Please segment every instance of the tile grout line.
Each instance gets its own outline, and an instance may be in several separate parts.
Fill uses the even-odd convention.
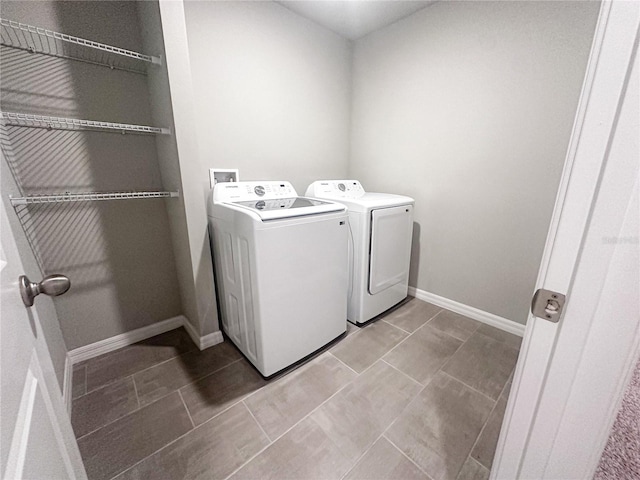
[[[131,377],[138,406],[137,410],[139,410],[141,407],[140,397],[139,396],[137,386],[135,380],[134,375],[131,375]]]
[[[176,390],[180,390],[186,387],[194,384],[214,374],[219,372],[224,369],[233,365],[243,360],[243,358],[242,357],[233,361],[228,364],[214,370],[202,376],[197,378],[190,382],[177,388]]]
[[[180,388],[170,393],[177,392],[181,398],[191,422],[194,427],[148,455],[139,460],[129,467],[115,475],[111,480],[114,480],[126,472],[132,469],[139,464],[180,440],[192,432],[208,423],[229,410],[243,401],[242,399],[207,420],[196,426],[194,424],[193,420],[180,391]]]
[[[475,331],[474,334],[477,334],[489,339],[507,348],[517,351],[519,355],[520,349],[521,348],[517,348],[513,347],[505,342],[499,340],[495,338],[477,331]],[[510,332],[506,332],[504,333],[508,333]]]
[[[237,472],[272,445],[274,444],[281,438],[313,414],[317,410],[339,393],[350,384],[354,381],[348,382],[342,387],[306,415],[276,438],[268,445],[263,448],[227,476],[225,479],[227,479],[231,477]]]
[[[407,335],[411,335],[413,332],[408,331],[400,327],[389,322],[383,317],[383,318],[379,319],[384,323],[385,323],[390,326],[402,331],[403,332],[409,334]]]
[[[489,473],[490,475],[491,469],[488,468],[480,462],[474,458],[469,454],[466,458],[472,461],[478,465],[483,469],[487,470]],[[458,471],[458,475],[459,477],[461,470],[462,472],[462,466],[459,472]],[[466,459],[465,462],[466,464]],[[464,467],[464,462],[463,465]]]
[[[462,339],[455,336],[448,332],[446,332],[435,326],[430,324],[431,320],[437,316],[437,315],[433,317],[429,321],[419,328],[420,329],[426,326],[427,326],[432,329],[437,331],[442,334],[447,336],[458,341],[462,342],[462,344],[466,343],[471,337],[475,332],[475,331],[470,334],[469,338],[465,339]]]
[[[162,361],[131,373],[131,374],[110,381],[91,390],[88,389],[88,368],[87,368],[90,361],[98,358],[103,355],[85,360],[84,362],[88,362],[84,365],[85,371],[85,395],[91,393],[118,381],[128,377],[166,363],[189,353],[195,352],[198,346],[194,346],[194,348],[175,355]],[[142,340],[133,344],[124,346],[116,350],[102,354],[104,355],[115,356],[119,352],[135,345],[143,341]],[[176,330],[182,327],[179,327],[164,333],[166,333]]]
[[[192,426],[192,432],[196,427],[196,426],[191,415],[184,399],[181,392],[180,393],[180,389],[178,389],[177,392],[179,396],[187,414]]]
[[[398,368],[391,364],[383,358],[379,359],[381,361],[404,376],[410,380],[414,383],[422,388],[424,388],[425,385],[413,378]]]
[[[384,434],[384,432],[382,432],[371,444],[361,455],[357,457],[353,464],[345,474],[340,477],[340,480],[344,480],[358,465],[360,462],[379,440]]]
[[[356,374],[356,376],[360,375],[360,374],[344,362],[332,353],[333,352],[328,351],[329,355],[330,355],[347,368],[352,372]]]
[[[409,334],[399,342],[387,351],[382,354],[379,359],[383,359],[382,358],[390,353],[401,345],[409,339],[415,332]],[[383,322],[395,328],[396,328],[404,333],[406,333],[405,331],[385,322]]]
[[[444,309],[440,309],[442,310],[432,317],[425,325],[429,323],[434,320],[437,316],[446,311],[447,312],[453,313],[460,316],[465,318],[471,320],[477,324],[474,330],[472,331],[467,339],[463,339],[459,338],[448,332],[446,332],[434,326],[431,327],[447,335],[464,343],[468,341],[471,336],[476,333],[479,328],[484,324],[477,320],[472,319],[464,315],[458,314],[450,310]]]
[[[138,407],[131,411],[121,416],[116,418],[97,428],[79,437],[76,437],[76,442],[77,442],[86,437],[93,434],[102,429],[128,416],[141,410],[138,398],[136,392],[136,398],[138,405]],[[131,377],[133,383],[133,375],[130,375],[119,380],[123,381],[130,377]],[[90,393],[96,392],[95,390]],[[134,384],[134,390],[135,388],[135,382]],[[77,397],[80,398],[82,397]]]
[[[489,421],[489,420],[496,409],[501,396],[503,395],[506,388],[509,383],[508,380],[503,387],[498,398],[495,403],[482,427],[471,448],[469,452],[468,456],[481,465],[486,468],[490,471],[491,469],[472,457],[472,453],[476,446]],[[495,451],[494,454],[495,456]]]
[[[452,359],[464,346],[471,338],[471,336],[466,340],[462,341],[462,342],[458,347],[454,353],[450,356],[440,368],[438,371],[442,371],[445,374],[444,369],[449,363]],[[453,335],[448,335],[452,338],[457,339],[455,340],[461,341],[455,337],[451,336]],[[447,335],[445,332],[441,332]],[[436,327],[431,327],[434,328]]]
[[[412,459],[403,451],[392,441],[385,435],[386,431],[380,436],[382,437],[386,440],[399,452],[407,459],[421,472],[430,480],[432,479],[431,475],[430,475]]]
[[[414,334],[419,330],[424,327],[428,321],[427,322],[419,327],[413,332],[410,333],[403,339],[389,350],[383,354],[380,358],[381,359],[388,355],[397,348],[409,339]],[[393,327],[397,328],[402,331],[405,332],[405,331],[399,328],[400,327]],[[388,324],[392,326],[394,325]]]
[[[412,332],[410,332],[390,323],[390,322],[387,321],[385,322],[408,333],[411,335],[421,329],[430,322],[437,316],[445,310],[441,308],[440,310],[439,310],[433,315],[427,318],[427,319],[424,323],[419,326]]]
[[[439,371],[443,374],[456,381],[462,384],[473,391],[479,394],[488,399],[492,402],[497,403],[499,396],[495,399],[492,398],[486,394],[467,384],[463,381],[450,374],[441,369]]]
[[[77,441],[102,429],[130,415],[135,413],[156,402],[165,398],[175,392],[178,392],[182,399],[181,389],[193,384],[213,374],[242,360],[242,357],[214,371],[207,375],[163,395],[146,404],[142,405],[139,398],[136,385],[135,383],[134,374],[128,376],[118,380],[119,381],[123,381],[130,377],[131,377],[134,387],[138,404],[138,408],[99,427],[85,434],[80,437],[76,438]],[[225,412],[230,408],[240,402],[236,402],[207,421],[207,422],[212,419]],[[112,382],[89,393],[93,393],[116,382]],[[187,407],[187,412],[190,414]],[[191,418],[192,424],[194,423]],[[185,407],[186,409],[186,402]]]
[[[422,388],[418,392],[405,407],[387,427],[384,431],[383,435],[390,430],[400,417],[410,406],[426,389],[430,384],[436,376],[437,371]],[[386,436],[387,440],[389,440]]]
[[[265,436],[269,442],[268,446],[272,444],[274,442],[264,429],[249,407],[245,402],[243,398],[242,402],[241,402],[258,426]]]
[[[228,479],[267,449],[305,420],[310,417],[318,410],[341,392],[377,363],[377,361],[368,367],[354,379],[348,382],[333,394],[322,402],[297,422],[273,440],[273,442],[262,449],[232,472],[224,479]],[[313,422],[317,425],[317,422]]]

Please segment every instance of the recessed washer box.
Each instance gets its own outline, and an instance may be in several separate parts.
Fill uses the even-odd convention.
[[[239,182],[239,169],[223,169],[213,168],[209,169],[210,183],[210,187],[213,188],[215,184],[221,182],[225,183],[230,182]]]

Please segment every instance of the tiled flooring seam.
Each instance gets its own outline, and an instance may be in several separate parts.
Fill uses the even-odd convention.
[[[387,441],[397,450],[408,460],[421,472],[425,474],[425,476],[429,479],[433,478],[426,472],[412,459],[401,449],[392,441],[385,435],[386,433],[391,427],[395,422],[395,419],[392,423],[385,431],[381,436],[381,438],[383,438]]]
[[[144,368],[135,372],[130,375],[131,376],[138,374],[172,361],[189,353],[192,353],[195,349],[189,350],[182,353],[161,361],[150,366]],[[91,390],[87,390],[88,380],[88,368],[85,368],[85,395],[97,391],[114,383],[121,380],[123,378],[116,379],[105,384],[97,387]],[[81,398],[80,397],[75,398]]]
[[[379,360],[387,365],[405,377],[421,387],[421,390],[426,386],[424,385],[408,375],[404,372],[394,366],[384,359],[384,355],[383,357],[379,359]]]
[[[498,406],[500,399],[503,395],[508,385],[510,388],[510,380],[508,379],[500,393],[495,403],[476,438],[469,452],[468,456],[481,465],[486,468],[490,470],[486,465],[472,457],[472,454],[486,427],[493,413]]]
[[[410,336],[413,332],[408,331],[398,326],[386,321],[383,319],[379,320],[397,329],[398,329]]]
[[[348,382],[333,394],[318,405],[306,415],[276,438],[268,445],[263,448],[252,457],[226,477],[226,480],[230,478],[237,472],[267,449],[294,428],[314,413],[356,380],[359,377],[355,377],[354,379]],[[375,363],[368,367],[359,375],[362,375],[374,366],[378,362],[373,362]],[[260,390],[256,390],[242,400],[243,401]]]
[[[244,399],[243,398],[242,402],[245,407],[262,432],[269,441],[269,445],[274,442],[264,429],[247,404],[246,404]],[[298,421],[294,426],[297,425]]]
[[[140,405],[139,400],[137,396],[137,390],[136,392],[136,396],[138,407],[134,410],[112,420],[78,437],[76,437],[76,441],[79,441],[84,438],[117,421],[123,418],[140,410]],[[117,380],[118,381],[123,381],[130,377],[134,385],[135,390],[135,383],[133,380],[133,375],[129,375],[131,376],[124,377]],[[72,400],[72,410],[73,408],[73,401],[74,401],[82,397],[82,396]],[[96,392],[100,390],[100,388],[94,390],[90,393]],[[111,382],[109,385],[104,385],[106,387],[116,382]]]
[[[334,355],[329,351],[328,352],[329,354],[338,361],[352,372],[357,375],[359,375],[358,372],[357,372],[350,367],[344,362],[336,356]]]
[[[136,386],[134,376],[138,373],[162,364],[166,362],[163,361],[153,366],[142,370],[126,377],[121,378],[115,381],[98,388],[88,393],[93,393],[114,383],[117,381],[121,381],[131,377],[133,383],[136,396],[138,403],[138,408],[120,417],[116,418],[81,436],[76,438],[77,441],[100,430],[129,415],[133,414],[146,407],[170,395],[176,391],[179,393],[192,424],[194,423],[190,413],[182,396],[181,389],[199,381],[232,365],[243,360],[241,358],[213,371],[202,377],[199,377],[193,381],[173,391],[167,393],[147,404],[141,405]],[[167,361],[169,361],[178,357],[173,357]],[[230,408],[238,403],[237,402],[229,407]],[[82,397],[77,397],[75,400]],[[228,408],[222,412],[221,413],[229,409]]]
[[[131,375],[132,383],[133,383],[134,391],[136,398],[138,407],[137,407],[136,411],[140,409],[141,407],[140,397],[139,396],[137,386],[135,380],[134,375]]]
[[[419,397],[424,390],[435,376],[435,375],[424,385],[421,384],[383,360],[384,355],[380,360],[390,366],[404,375],[408,378],[422,387],[416,394],[398,414],[392,422],[387,426],[376,440],[367,450],[363,455],[359,457],[357,461],[345,476],[351,471],[373,446],[378,441],[383,437],[397,450],[413,464],[423,473],[429,478],[432,478],[427,473],[410,458],[393,442],[385,435],[387,431],[389,431],[397,421],[417,397]],[[423,327],[419,327],[416,331]]]
[[[442,366],[438,372],[464,385],[464,386],[488,399],[489,400],[493,403],[496,404],[498,400],[499,395],[497,399],[494,399],[490,397],[486,394],[467,384],[463,381],[453,375],[452,375],[448,373],[443,370],[446,365],[446,364]]]
[[[422,325],[410,333],[388,322],[382,321],[406,333],[408,333],[407,337],[402,340],[383,355],[382,355],[381,359],[388,355],[408,340],[412,336],[422,329],[426,327],[432,319],[436,317],[440,312],[439,312],[433,316]],[[458,348],[445,363],[446,364],[461,347],[465,344],[467,340],[462,340],[456,337],[433,326],[428,327],[437,330],[441,333],[458,341],[462,342]],[[444,367],[444,363],[441,367]]]
[[[192,426],[192,430],[189,431],[192,431],[196,428],[196,426],[190,413],[180,389],[177,390],[177,391],[180,398],[189,418]]]
[[[473,333],[484,337],[494,341],[502,344],[506,347],[519,352],[519,349],[513,347],[504,342],[502,342],[499,340],[488,335],[482,333],[478,331],[477,331]]]

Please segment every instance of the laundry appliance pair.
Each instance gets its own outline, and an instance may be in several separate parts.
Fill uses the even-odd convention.
[[[208,214],[222,327],[225,333],[262,375],[268,377],[305,358],[345,333],[347,317],[353,323],[362,324],[406,298],[412,229],[413,199],[404,196],[366,193],[358,181],[316,181],[308,188],[306,197],[298,196],[290,182],[258,181],[216,184],[209,198]]]

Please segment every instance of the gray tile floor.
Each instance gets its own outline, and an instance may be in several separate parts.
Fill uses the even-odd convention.
[[[403,305],[362,329],[350,325],[347,336],[299,368],[266,382],[229,342],[198,352],[183,329],[178,329],[74,366],[72,422],[90,479],[319,479],[488,479],[520,344],[520,338],[411,297]]]

